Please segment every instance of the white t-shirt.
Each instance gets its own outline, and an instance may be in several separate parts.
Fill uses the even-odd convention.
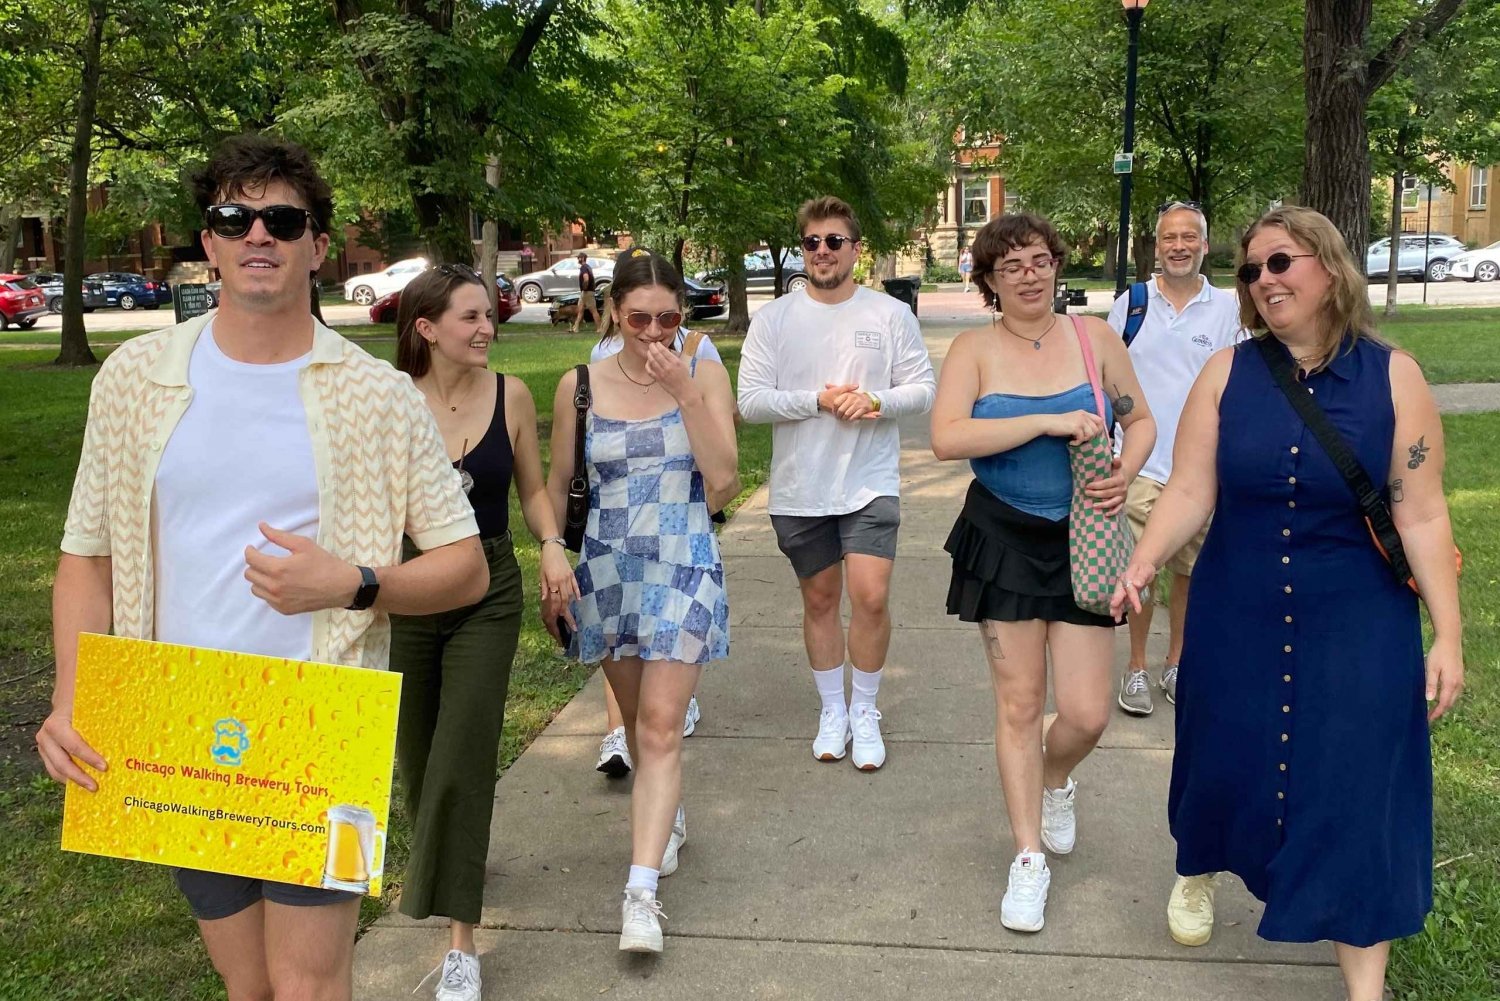
[[[833,305],[820,304],[804,291],[790,293],[760,309],[753,317],[740,355],[738,405],[746,421],[773,423],[770,513],[800,516],[839,515],[859,510],[879,496],[899,496],[900,434],[894,418],[928,412],[935,396],[935,378],[917,319],[905,302],[860,286],[849,300]],[[881,400],[881,418],[849,422],[818,410],[817,397],[827,384],[854,384]]]
[[[245,576],[245,546],[282,557],[287,551],[263,538],[258,523],[316,539],[319,526],[318,493],[311,438],[298,386],[300,372],[309,362],[310,354],[288,362],[264,365],[242,363],[228,358],[215,343],[211,322],[196,340],[189,366],[190,404],[165,446],[155,480],[157,578],[156,637],[159,641],[306,660],[312,653],[312,613],[284,616],[252,593]]]
[[[623,348],[623,339],[619,334],[615,333],[595,343],[591,350],[590,363],[598,362],[619,353]],[[701,360],[705,359],[722,363],[722,358],[708,336],[704,335],[700,339],[695,352],[695,357]],[[689,332],[686,328],[680,327],[674,342],[674,349],[681,351]]]
[[[1129,348],[1131,360],[1157,428],[1156,445],[1139,473],[1164,484],[1170,476],[1177,429],[1186,399],[1194,381],[1213,353],[1236,343],[1245,336],[1239,320],[1237,298],[1233,292],[1215,287],[1204,278],[1200,292],[1179,314],[1159,289],[1156,276],[1148,281],[1148,307],[1141,328]],[[1128,292],[1116,299],[1107,320],[1110,326],[1123,337],[1129,297]]]

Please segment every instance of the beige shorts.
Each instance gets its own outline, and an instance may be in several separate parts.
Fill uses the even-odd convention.
[[[1128,489],[1126,503],[1127,517],[1138,542],[1144,533],[1147,520],[1164,489],[1164,484],[1143,476],[1137,476]],[[1205,524],[1204,528],[1167,561],[1165,568],[1177,574],[1191,576],[1195,563],[1203,544],[1209,525]]]

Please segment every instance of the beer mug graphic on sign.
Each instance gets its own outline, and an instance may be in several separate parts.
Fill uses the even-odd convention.
[[[324,888],[368,894],[371,878],[378,878],[383,870],[383,834],[377,830],[374,813],[361,807],[344,804],[330,808],[328,815],[329,833],[327,855],[322,882]]]

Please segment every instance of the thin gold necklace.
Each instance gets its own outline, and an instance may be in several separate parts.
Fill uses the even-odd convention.
[[[1054,313],[1052,321],[1044,332],[1035,338],[1018,333],[1010,328],[1006,322],[1003,316],[999,316],[999,324],[1010,334],[1021,339],[1030,341],[1032,343],[1034,350],[1040,350],[1041,346],[1041,340],[1045,338],[1057,325],[1056,315]]]
[[[456,413],[459,403],[466,402],[473,392],[479,380],[471,377],[468,391],[464,393],[462,399],[456,403],[450,405],[447,400],[443,399],[437,391],[438,387],[436,379],[434,379],[434,395],[438,397],[440,405],[448,406],[451,412]]]
[[[657,383],[657,379],[651,379],[649,382],[643,383],[636,380],[626,371],[620,358],[620,353],[616,353],[615,357],[617,362],[617,366],[626,379],[635,385],[642,388],[643,395],[649,392],[650,388]]]

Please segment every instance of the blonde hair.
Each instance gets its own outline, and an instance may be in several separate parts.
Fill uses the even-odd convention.
[[[1272,227],[1282,229],[1295,241],[1310,251],[1329,276],[1330,287],[1319,316],[1319,348],[1320,364],[1330,361],[1346,332],[1354,342],[1363,337],[1384,345],[1376,331],[1374,315],[1369,302],[1366,278],[1349,251],[1343,236],[1328,218],[1313,209],[1300,206],[1285,206],[1269,211],[1249,227],[1241,240],[1236,269],[1245,263],[1249,244],[1261,230]],[[1259,313],[1247,285],[1236,278],[1241,325],[1257,338],[1269,334],[1269,325]]]

